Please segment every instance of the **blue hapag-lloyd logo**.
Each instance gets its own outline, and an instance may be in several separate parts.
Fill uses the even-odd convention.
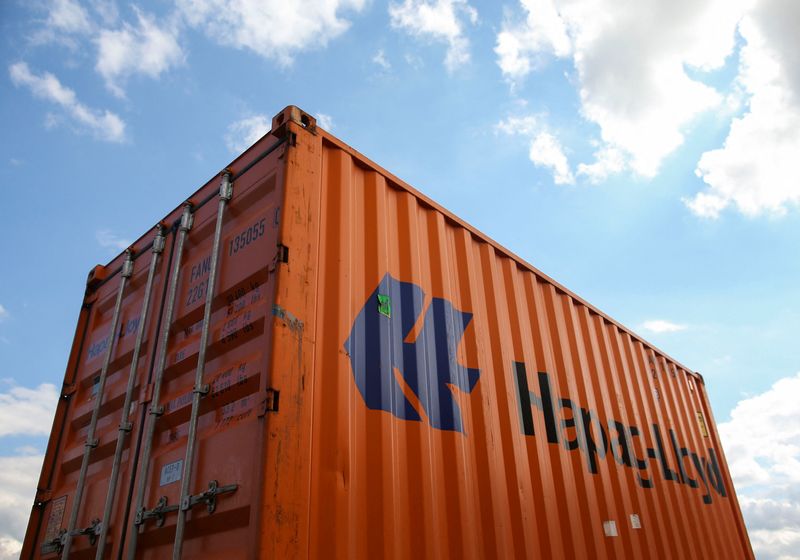
[[[460,410],[454,398],[454,389],[470,394],[478,380],[481,370],[458,364],[456,350],[472,317],[471,313],[459,311],[446,299],[433,298],[425,311],[420,332],[413,341],[406,342],[424,309],[425,294],[419,286],[398,280],[387,274],[367,300],[357,317],[344,346],[349,355],[356,384],[368,408],[389,412],[399,419],[421,421],[421,414],[406,397],[398,378],[415,394],[431,425],[439,430],[465,432]],[[649,426],[653,444],[649,447],[644,439],[645,431],[615,419],[604,421],[596,411],[553,393],[548,372],[538,372],[538,394],[529,388],[525,364],[514,361],[513,367],[522,433],[529,437],[545,436],[548,443],[562,446],[568,451],[578,451],[584,456],[589,473],[597,476],[601,460],[613,461],[634,471],[637,483],[646,490],[654,487],[654,472],[659,472],[664,480],[703,490],[702,500],[706,505],[713,502],[712,489],[720,497],[728,497],[716,449],[707,446],[707,456],[682,445],[673,429],[668,430],[669,439],[664,439],[660,426],[653,422]],[[538,410],[545,429],[543,435],[535,429],[534,414]]]
[[[395,370],[410,390],[415,394],[431,425],[437,429],[464,432],[462,417],[451,387],[470,394],[478,380],[480,372],[477,368],[469,368],[457,363],[456,350],[472,317],[471,313],[459,311],[447,300],[433,297],[424,315],[422,326],[414,341],[405,342],[423,311],[425,294],[419,286],[398,280],[386,273],[359,313],[344,346],[349,355],[356,384],[368,408],[386,411],[401,419],[421,421],[421,414],[406,397],[395,375]]]

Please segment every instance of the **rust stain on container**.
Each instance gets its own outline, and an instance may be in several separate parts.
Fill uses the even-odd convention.
[[[167,243],[154,262],[148,309],[144,308],[154,232],[133,244],[134,270],[116,305],[125,255],[91,272],[21,558],[95,557],[102,538],[106,558],[165,558],[180,550],[183,557],[224,558],[754,558],[701,378],[325,131],[303,111],[290,106],[273,119],[273,130],[226,168],[234,190],[230,200],[218,206],[224,174],[214,178],[164,219]],[[102,522],[107,491],[115,476],[116,493],[105,526]],[[126,395],[130,397],[129,426],[120,427]],[[194,416],[197,425],[191,452],[186,453]],[[114,451],[121,437],[122,452],[114,475]],[[203,384],[193,382],[199,362],[203,363]],[[110,332],[115,309],[119,326]],[[64,535],[73,516],[72,537]]]

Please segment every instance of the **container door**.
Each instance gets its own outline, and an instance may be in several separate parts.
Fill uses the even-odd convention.
[[[130,516],[133,521],[125,557],[136,551],[135,558],[170,558],[175,544],[183,479],[188,476],[188,495],[183,500],[184,528],[181,545],[183,558],[250,558],[256,544],[260,496],[265,416],[279,406],[279,395],[269,388],[268,364],[276,267],[283,255],[277,239],[280,217],[282,174],[278,150],[238,177],[234,166],[233,196],[220,213],[216,195],[195,212],[182,256],[174,312],[166,348],[166,361],[156,414],[149,461],[138,468],[145,489],[141,506],[132,500]],[[215,285],[211,301],[204,369],[192,457],[187,457],[196,373],[201,348],[205,304],[213,269],[212,247],[219,215],[222,219]]]
[[[185,518],[182,558],[240,558],[253,556],[257,541],[265,417],[279,405],[279,395],[269,389],[268,363],[277,265],[286,255],[278,244],[285,144],[268,135],[231,165],[232,197],[221,214],[218,259],[208,322],[204,320],[218,210],[218,178],[201,189],[191,200],[191,227],[181,227],[181,208],[164,220],[164,249],[153,257],[153,234],[141,238],[128,266],[124,254],[91,277],[39,486],[37,499],[23,548],[23,558],[165,558],[173,555],[183,479],[189,480],[182,514]],[[193,454],[187,458],[188,430],[204,323],[208,332]]]

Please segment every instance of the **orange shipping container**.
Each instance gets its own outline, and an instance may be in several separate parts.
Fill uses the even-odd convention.
[[[275,117],[272,130],[114,261],[91,272],[21,558],[468,558],[688,558],[723,559],[754,558],[701,378],[320,128],[308,114],[290,106]]]

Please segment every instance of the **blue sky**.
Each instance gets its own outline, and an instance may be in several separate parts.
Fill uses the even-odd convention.
[[[628,5],[603,0],[477,2],[472,0],[330,1],[167,0],[132,5],[111,0],[42,0],[0,2],[0,178],[5,190],[0,213],[0,425],[0,487],[19,487],[1,501],[28,510],[61,379],[87,274],[93,265],[108,261],[269,128],[270,116],[292,103],[317,116],[326,128],[705,377],[754,543],[761,558],[789,558],[800,549],[800,494],[791,490],[800,480],[800,343],[800,258],[800,176],[796,162],[800,149],[800,6],[791,0],[645,0]],[[0,512],[0,559],[15,554],[25,518],[5,505]]]

